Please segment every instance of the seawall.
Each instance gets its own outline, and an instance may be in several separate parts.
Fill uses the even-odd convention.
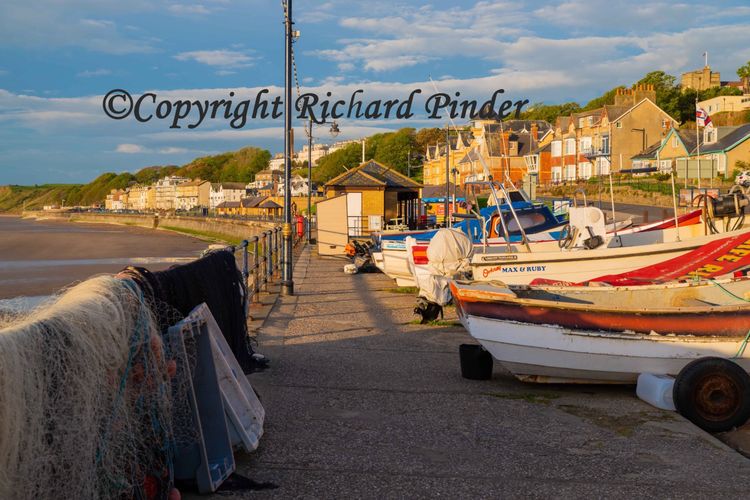
[[[258,221],[186,216],[121,214],[46,212],[23,212],[23,217],[31,217],[39,219],[62,220],[72,222],[116,224],[141,227],[152,229],[182,230],[199,235],[213,235],[234,240],[245,239],[261,233],[274,227],[278,224],[270,221]]]

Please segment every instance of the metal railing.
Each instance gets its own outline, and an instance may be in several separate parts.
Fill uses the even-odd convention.
[[[268,285],[281,278],[281,270],[283,254],[282,247],[282,226],[277,226],[272,229],[264,231],[245,240],[233,248],[236,258],[241,259],[241,271],[247,292],[244,305],[246,318],[248,314],[249,303],[258,303],[260,292],[268,292]],[[298,237],[296,231],[292,231],[292,243],[295,248],[300,241],[304,241],[304,237]]]

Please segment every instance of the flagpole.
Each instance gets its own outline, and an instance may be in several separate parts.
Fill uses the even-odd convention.
[[[698,189],[701,190],[701,175],[700,152],[700,142],[699,129],[697,113],[696,114],[696,140],[697,150],[698,172]],[[696,112],[698,109],[698,92],[696,92]]]

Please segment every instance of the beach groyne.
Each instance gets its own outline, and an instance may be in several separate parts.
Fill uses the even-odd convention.
[[[259,221],[205,217],[197,217],[168,215],[89,213],[46,212],[38,211],[34,212],[24,212],[23,216],[41,219],[86,223],[94,223],[115,224],[154,229],[174,230],[198,236],[210,236],[232,240],[241,240],[271,229],[278,224],[271,221]]]

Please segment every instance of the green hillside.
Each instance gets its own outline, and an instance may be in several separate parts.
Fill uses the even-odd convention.
[[[236,151],[198,158],[183,166],[152,166],[144,168],[135,173],[124,172],[119,174],[110,172],[104,173],[88,184],[49,184],[30,186],[0,186],[0,212],[18,212],[24,209],[40,209],[45,205],[60,205],[64,199],[66,206],[101,204],[112,189],[123,189],[133,184],[151,184],[161,177],[174,174],[194,179],[199,178],[215,182],[226,181],[249,182],[254,179],[255,173],[267,167],[271,154],[266,150],[254,147],[247,147]]]

